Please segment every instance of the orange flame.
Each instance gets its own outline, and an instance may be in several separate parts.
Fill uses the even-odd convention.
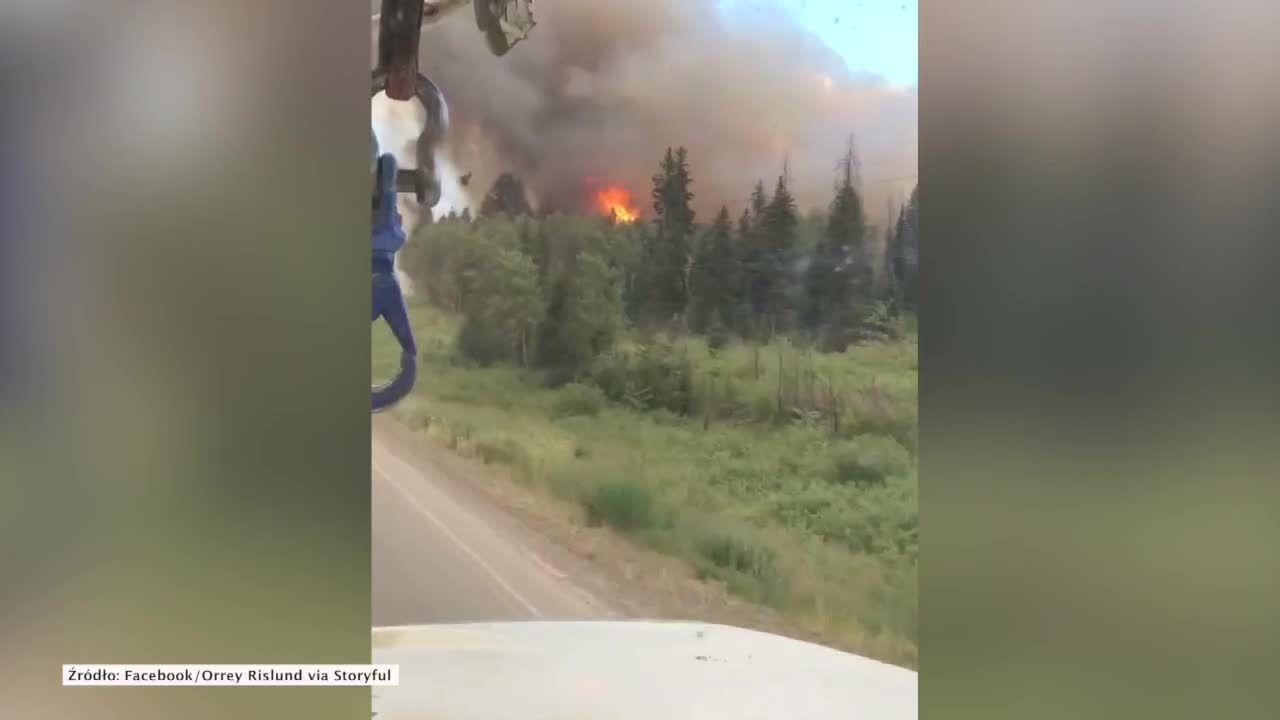
[[[618,187],[609,187],[596,192],[595,199],[598,210],[603,214],[612,218],[620,224],[629,224],[635,222],[639,216],[639,209],[633,206],[630,192],[624,188]]]

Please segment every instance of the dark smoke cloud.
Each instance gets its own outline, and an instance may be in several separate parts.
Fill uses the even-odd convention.
[[[851,134],[855,134],[862,165],[867,208],[873,222],[882,222],[886,200],[905,195],[914,183],[917,154],[917,91],[892,88],[876,77],[853,75],[835,53],[784,16],[759,13],[725,22],[714,8],[714,0],[536,0],[537,25],[530,37],[502,58],[493,57],[472,25],[469,11],[424,32],[421,67],[445,92],[454,122],[448,150],[458,171],[475,173],[470,189],[475,204],[501,172],[511,169],[523,178],[538,202],[574,210],[587,210],[592,185],[618,184],[630,189],[647,215],[650,181],[666,146],[687,146],[694,177],[697,209],[704,221],[723,204],[740,211],[757,178],[772,187],[787,158],[792,186],[803,209],[828,203],[837,161]]]

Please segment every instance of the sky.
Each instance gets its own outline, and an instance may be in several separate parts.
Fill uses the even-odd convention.
[[[754,10],[772,10],[785,12],[843,57],[852,71],[879,75],[892,85],[904,87],[918,86],[918,0],[719,0],[720,8],[732,17]]]

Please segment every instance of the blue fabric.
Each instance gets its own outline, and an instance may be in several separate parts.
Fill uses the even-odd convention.
[[[377,205],[373,213],[372,246],[375,253],[389,253],[393,255],[402,248],[406,240],[401,219],[396,206],[397,190],[397,165],[393,155],[385,154],[378,158],[377,169],[377,186],[378,190]]]
[[[405,244],[405,236],[396,206],[397,187],[396,182],[397,169],[395,159],[389,154],[378,158],[377,179],[377,204],[374,210],[372,232],[372,319],[375,323],[380,317],[387,323],[402,350],[399,373],[386,385],[375,387],[372,392],[373,413],[384,410],[405,397],[412,389],[416,379],[416,359],[417,349],[402,292],[394,273],[394,255]]]

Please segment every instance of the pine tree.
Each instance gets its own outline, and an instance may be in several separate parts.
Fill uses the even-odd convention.
[[[899,309],[918,313],[919,305],[919,279],[918,213],[919,205],[918,186],[913,190],[907,203],[901,210],[892,236],[892,240],[886,251],[892,267],[895,291],[895,306]]]
[[[855,186],[857,160],[852,143],[840,163],[840,172],[825,231],[812,256],[806,275],[802,322],[808,330],[822,333],[827,345],[842,347],[857,321],[858,311],[855,306],[870,302],[872,274],[866,239],[866,227],[861,199]]]
[[[722,207],[713,224],[702,238],[694,258],[690,276],[691,328],[698,332],[705,332],[716,319],[723,323],[731,319],[735,312],[738,269],[738,261],[734,245],[732,223],[727,207]]]
[[[898,303],[897,296],[898,290],[893,257],[897,216],[891,197],[887,197],[881,261],[878,270],[882,280],[877,289],[877,300],[885,300],[889,302],[891,311],[896,313],[898,309]]]
[[[785,329],[788,325],[792,308],[790,278],[795,259],[796,230],[798,223],[795,201],[789,190],[785,174],[778,178],[773,197],[763,211],[759,231],[761,247],[760,262],[757,274],[759,298],[763,301],[762,310],[762,319],[771,332]]]
[[[468,223],[472,222],[472,216],[470,206],[464,208],[459,218],[463,222]]]
[[[655,213],[655,233],[646,255],[645,303],[650,317],[659,322],[666,322],[684,314],[688,301],[688,279],[695,214],[691,207],[693,196],[691,189],[692,181],[688,167],[686,150],[682,147],[675,150],[668,148],[661,165],[660,172],[654,176],[652,196]]]
[[[512,173],[506,172],[498,177],[482,202],[479,214],[483,217],[490,217],[500,214],[505,214],[512,217],[523,216],[531,216],[533,212],[523,183]]]
[[[750,201],[751,221],[756,224],[760,223],[769,202],[769,198],[766,192],[764,184],[762,180],[758,180],[756,185],[753,190]]]
[[[750,336],[753,312],[751,301],[751,265],[750,243],[752,232],[750,209],[744,209],[732,238],[736,273],[733,279],[732,302],[729,313],[722,319],[735,333],[744,338]]]
[[[768,312],[768,265],[766,247],[762,237],[761,227],[769,200],[765,192],[763,181],[757,181],[748,202],[749,206],[740,219],[738,244],[740,272],[739,289],[739,307],[735,324],[739,333],[745,337],[753,337],[761,319]]]

